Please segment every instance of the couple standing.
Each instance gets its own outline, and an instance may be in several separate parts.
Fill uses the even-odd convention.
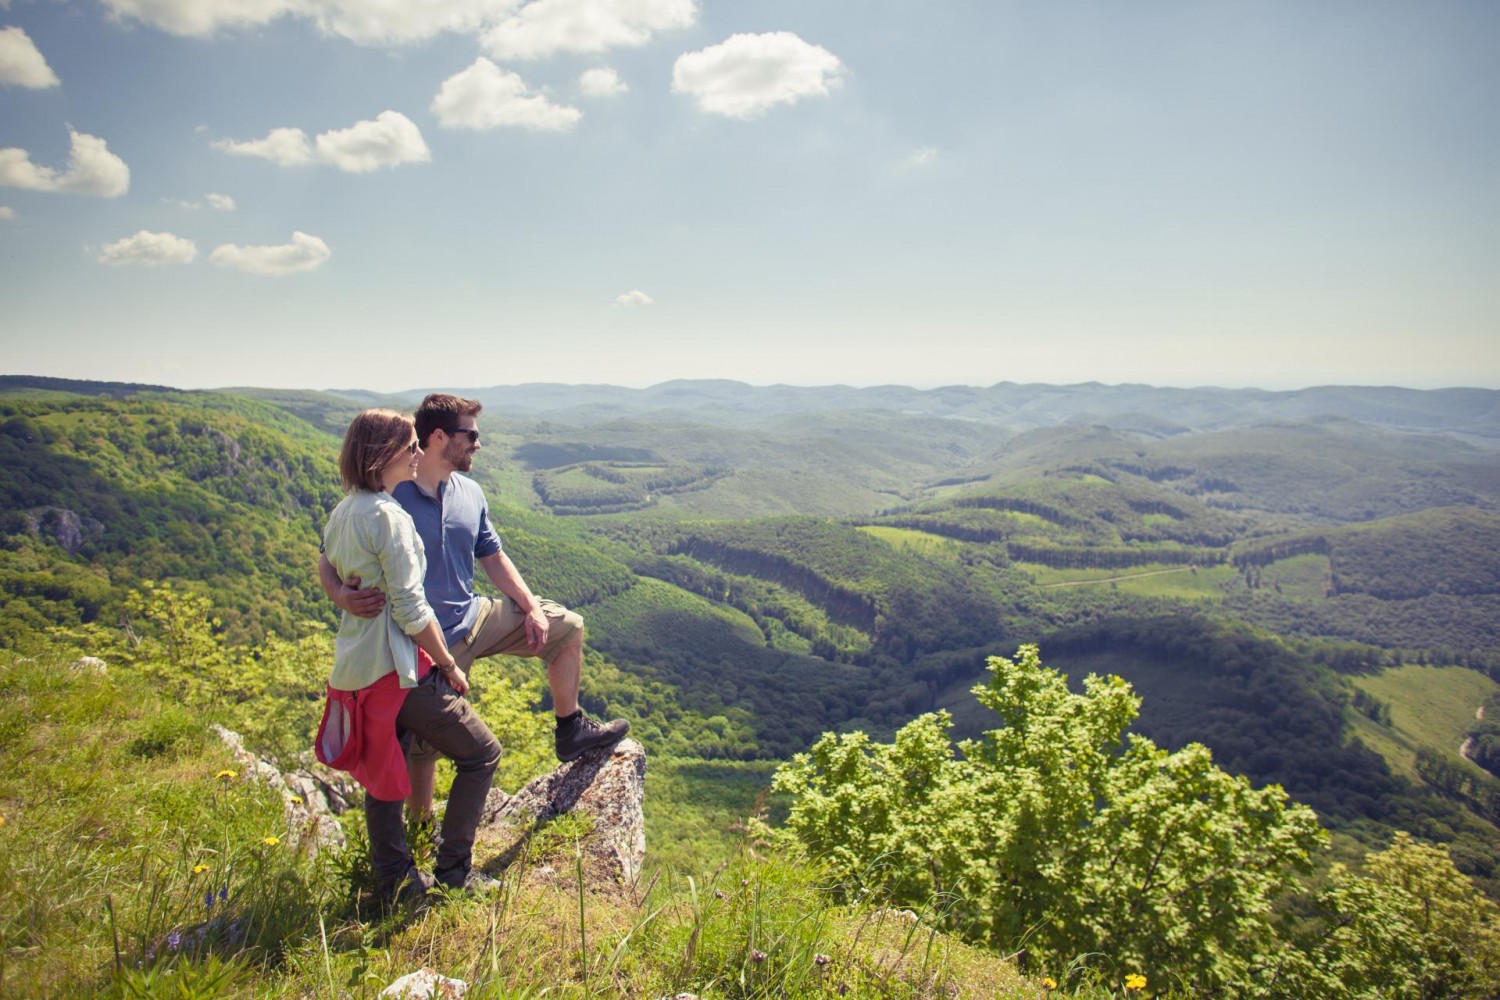
[[[421,896],[436,882],[455,888],[480,888],[493,881],[472,869],[472,843],[501,749],[493,734],[466,701],[467,671],[478,658],[505,654],[540,658],[545,664],[556,717],[556,754],[563,762],[619,740],[629,728],[623,719],[600,725],[578,709],[584,622],[575,612],[533,595],[490,523],[484,493],[466,474],[480,445],[479,402],[445,394],[430,394],[410,417],[387,410],[364,411],[350,424],[339,462],[347,496],[335,509],[326,525],[318,575],[325,591],[343,612],[329,687],[329,709],[338,723],[364,729],[351,770],[366,788],[365,810],[373,864],[385,898]],[[406,842],[401,804],[419,821],[432,818],[436,756],[448,756],[456,767],[432,878],[415,868]],[[503,596],[495,599],[473,592],[476,563]],[[327,713],[318,749],[333,759],[336,739],[324,746]]]

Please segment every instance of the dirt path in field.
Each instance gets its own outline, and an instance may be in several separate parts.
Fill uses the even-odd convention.
[[[1051,589],[1099,584],[1171,574],[1193,572],[1189,567],[1184,568],[1151,571],[1090,580],[1065,582],[1042,585],[1038,585],[1038,589]]]
[[[1472,737],[1467,737],[1459,750],[1460,756],[1466,759],[1471,759],[1470,754],[1472,747],[1474,741]],[[1475,716],[1476,720],[1483,720],[1484,716],[1484,705],[1482,704],[1476,708]]]

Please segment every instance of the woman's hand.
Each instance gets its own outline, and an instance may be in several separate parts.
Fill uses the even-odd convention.
[[[455,663],[439,667],[445,679],[458,695],[465,695],[469,689],[469,684],[465,672]]]

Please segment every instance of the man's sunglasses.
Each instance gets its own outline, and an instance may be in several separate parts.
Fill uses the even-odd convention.
[[[476,429],[470,428],[453,427],[449,428],[442,428],[448,435],[453,436],[464,434],[468,436],[471,444],[477,444],[480,437],[480,432]]]

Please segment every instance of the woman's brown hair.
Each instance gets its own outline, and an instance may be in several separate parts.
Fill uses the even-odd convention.
[[[409,416],[389,409],[371,409],[359,413],[351,422],[346,432],[339,458],[340,473],[345,491],[365,490],[375,492],[382,490],[381,472],[397,453],[408,449],[413,431],[413,422]]]

